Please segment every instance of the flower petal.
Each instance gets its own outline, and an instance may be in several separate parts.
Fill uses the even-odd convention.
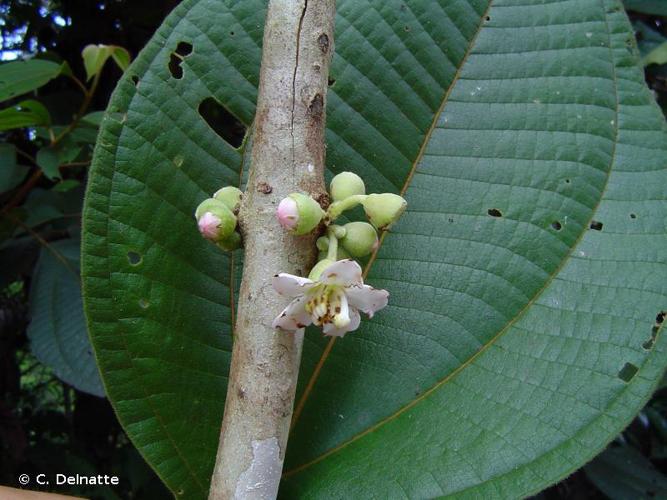
[[[345,290],[350,306],[357,308],[367,314],[371,319],[375,312],[385,307],[388,303],[389,294],[386,290],[380,289],[374,289],[372,286],[364,285],[347,287]]]
[[[322,273],[319,281],[325,284],[332,285],[337,285],[345,287],[357,284],[363,285],[362,270],[358,263],[350,259],[336,261],[326,268]]]
[[[272,282],[273,288],[281,295],[293,298],[304,294],[307,290],[313,286],[314,282],[310,279],[286,273],[281,273],[273,277]]]
[[[296,331],[310,325],[312,321],[310,315],[305,311],[306,297],[298,297],[289,304],[274,320],[271,327],[287,331]]]
[[[350,323],[345,326],[340,328],[336,328],[334,324],[328,323],[323,326],[323,332],[325,336],[329,336],[342,337],[348,332],[356,330],[360,324],[360,315],[358,311],[350,306],[349,312],[350,316]]]

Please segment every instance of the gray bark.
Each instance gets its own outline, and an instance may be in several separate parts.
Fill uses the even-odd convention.
[[[276,331],[271,326],[273,319],[289,302],[272,289],[271,278],[280,271],[305,276],[316,260],[315,235],[296,237],[287,234],[277,223],[275,211],[280,200],[290,193],[296,191],[310,194],[325,206],[327,202],[324,180],[325,147],[324,142],[326,98],[329,64],[333,48],[333,30],[335,0],[270,0],[265,26],[259,90],[251,157],[252,168],[239,215],[239,224],[244,240],[245,256],[228,389],[219,445],[209,499],[271,499],[277,495],[293,408],[303,335]]]

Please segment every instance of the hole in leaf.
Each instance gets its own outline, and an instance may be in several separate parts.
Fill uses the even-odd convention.
[[[149,301],[147,299],[143,298],[140,298],[138,302],[139,306],[143,309],[147,309],[150,305]]]
[[[626,362],[619,372],[618,377],[625,382],[630,382],[637,372],[638,371],[638,367],[632,363]]]
[[[487,22],[490,21],[491,18],[488,14],[485,18],[485,19]]]
[[[179,42],[174,52],[171,53],[169,62],[168,66],[171,74],[174,78],[179,79],[183,78],[183,70],[180,64],[183,62],[184,58],[191,54],[193,50],[192,44],[185,42]]]
[[[565,183],[569,183],[568,184],[572,181],[569,179],[565,179]]]
[[[234,30],[233,32],[232,30],[230,33],[230,36],[234,36],[235,34]]]
[[[135,86],[137,86],[139,83],[139,77],[137,75],[133,75],[132,74],[131,79]]]
[[[233,115],[213,98],[209,97],[202,101],[198,109],[200,115],[219,137],[235,148],[241,147],[246,131],[246,127]]]
[[[643,349],[648,351],[649,350],[653,347],[655,340],[652,335],[652,337],[643,343],[642,342],[642,347]]]
[[[336,82],[336,79],[331,77],[329,77],[328,80],[328,85],[329,87],[333,86]]]
[[[178,44],[175,51],[175,54],[182,56],[180,57],[185,57],[191,54],[193,50],[193,47],[191,43],[181,41]]]
[[[598,231],[602,230],[603,224],[602,222],[592,220],[590,224],[590,229],[596,230]]]
[[[637,214],[631,213],[630,216],[631,219],[636,219],[637,216],[635,215]]]
[[[558,221],[553,221],[551,224],[551,226],[554,230],[559,231],[562,229],[562,224]]]
[[[489,215],[493,217],[502,217],[502,214],[500,210],[495,208],[492,208],[487,210],[488,215]]]
[[[667,316],[667,311],[660,311],[656,316],[655,323],[652,327],[651,332],[651,337],[642,344],[642,348],[646,350],[650,350],[654,345],[660,327],[664,321],[666,314]]]
[[[404,25],[404,31],[409,32],[411,31],[411,28],[410,27],[406,25],[405,27]]]
[[[128,261],[130,265],[135,266],[139,265],[142,261],[142,256],[138,253],[134,251],[129,251],[127,254]]]
[[[168,67],[171,75],[176,79],[181,79],[183,76],[183,70],[181,66],[182,59],[173,52],[170,56]]]

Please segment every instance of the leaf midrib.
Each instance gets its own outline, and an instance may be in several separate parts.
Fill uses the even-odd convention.
[[[286,478],[296,474],[321,461],[365,436],[374,432],[389,422],[397,418],[453,379],[487,350],[512,327],[516,324],[540,297],[570,260],[573,253],[587,232],[589,226],[607,190],[615,161],[620,128],[619,121],[619,98],[617,77],[607,10],[604,4],[604,0],[600,0],[605,13],[605,25],[607,33],[615,98],[614,140],[604,183],[595,206],[591,210],[591,215],[583,226],[579,235],[554,271],[549,275],[542,286],[515,316],[485,344],[458,367],[417,397],[377,423],[353,436],[309,461],[284,472],[283,477]],[[484,20],[491,8],[494,0],[490,0],[485,12],[480,19],[480,23],[459,67],[425,136],[416,159],[400,192],[402,197],[409,187],[417,167],[420,162],[430,138],[448,102],[451,92],[458,81],[467,60],[475,44],[484,24]],[[336,337],[332,337],[325,350],[306,389],[311,389],[336,341]],[[373,253],[362,274],[365,280],[387,234],[386,230],[382,235],[378,247]],[[305,392],[297,408],[302,410],[309,394]],[[300,415],[295,412],[295,420],[291,426],[296,427],[296,420]]]

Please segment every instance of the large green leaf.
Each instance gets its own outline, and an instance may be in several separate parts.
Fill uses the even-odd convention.
[[[422,2],[339,0],[336,44],[328,106],[328,164],[331,172],[354,170],[364,177],[371,191],[404,191],[410,209],[387,237],[370,268],[368,281],[391,291],[390,306],[334,346],[314,330],[307,333],[298,398],[303,404],[288,446],[285,498],[365,498],[455,496],[516,498],[541,489],[590,460],[628,423],[650,394],[666,365],[665,342],[655,316],[667,307],[665,271],[666,124],[644,85],[628,20],[617,0],[521,1],[484,0]],[[260,50],[264,2],[185,1],[167,20],[121,81],[102,126],[88,190],[84,224],[84,292],[90,330],[109,396],[134,443],[175,493],[191,498],[205,497],[215,453],[230,358],[232,307],[239,260],[219,252],[199,239],[192,217],[196,205],[222,184],[237,184],[243,155],[216,136],[196,111],[203,100],[212,96],[247,126],[253,118]],[[175,59],[183,74],[170,67],[180,43],[192,44],[192,51]]]
[[[31,287],[30,308],[30,323],[27,331],[32,351],[41,362],[52,368],[55,374],[61,379],[80,390],[103,398],[104,392],[86,331],[82,305],[79,272],[80,241],[76,240],[60,240],[42,248],[34,274],[34,281]]]

